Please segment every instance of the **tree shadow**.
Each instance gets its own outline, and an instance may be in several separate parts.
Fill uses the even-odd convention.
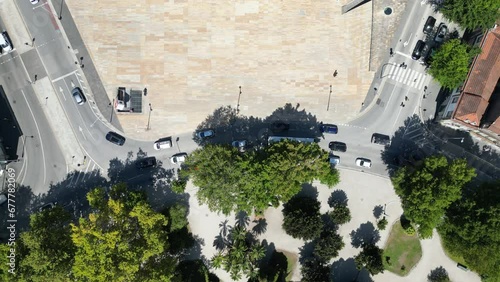
[[[356,266],[355,260],[352,258],[344,259],[342,258],[332,263],[331,268],[331,272],[330,281],[346,281],[367,282],[371,282],[373,281],[370,276],[370,273],[365,269],[358,270]]]
[[[265,218],[258,218],[260,219],[256,219],[253,221],[255,224],[252,229],[252,233],[253,232],[257,235],[261,235],[265,233],[267,230],[267,226],[268,224]]]
[[[383,214],[384,210],[383,206],[382,205],[378,205],[376,206],[375,206],[373,210],[373,214],[376,219],[379,219],[382,214]]]
[[[301,247],[299,249],[299,261],[300,263],[304,263],[307,259],[314,257],[313,252],[314,252],[314,248],[316,244],[316,242],[314,241],[308,241],[310,242],[305,242],[305,244]]]
[[[337,205],[347,205],[348,201],[348,198],[346,193],[342,190],[334,190],[328,200],[328,202],[329,206],[333,208],[334,207]]]
[[[294,196],[299,197],[306,197],[314,199],[317,199],[318,195],[318,192],[317,187],[316,187],[309,183],[305,183],[301,185],[302,189]]]
[[[266,250],[264,258],[260,261],[259,266],[259,275],[260,281],[271,281],[284,282],[288,274],[287,271],[288,264],[287,261],[287,257],[283,253],[276,250],[274,243],[268,244],[267,240],[263,240],[262,244]]]
[[[235,226],[240,226],[238,227],[246,228],[249,226],[250,222],[250,218],[246,212],[244,211],[239,211],[235,216],[236,223],[235,221]]]
[[[356,248],[360,248],[364,245],[371,244],[376,244],[380,239],[380,237],[379,232],[371,222],[367,222],[362,224],[361,224],[359,228],[357,230],[353,230],[350,234],[351,240],[351,245]]]

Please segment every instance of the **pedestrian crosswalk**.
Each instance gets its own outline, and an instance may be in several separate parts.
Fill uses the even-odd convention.
[[[85,182],[89,179],[93,177],[100,177],[101,172],[100,168],[96,163],[92,161],[89,161],[84,164],[82,164],[80,170],[76,170],[72,172],[69,173],[67,179],[67,186],[74,186],[78,185],[83,182]]]
[[[421,90],[425,87],[425,82],[426,74],[418,72],[418,71],[402,67],[399,65],[393,64],[388,67],[387,77],[391,79],[409,86],[417,89]]]

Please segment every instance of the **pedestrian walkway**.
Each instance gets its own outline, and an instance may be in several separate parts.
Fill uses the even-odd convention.
[[[425,79],[427,74],[419,72],[415,70],[402,67],[396,64],[394,64],[389,66],[388,73],[387,77],[403,84],[419,90],[423,90],[425,83]]]

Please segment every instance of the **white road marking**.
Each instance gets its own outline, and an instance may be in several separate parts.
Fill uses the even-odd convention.
[[[76,70],[74,71],[69,73],[65,75],[59,77],[53,80],[52,79],[52,83],[54,83],[58,81],[74,74],[78,71]]]

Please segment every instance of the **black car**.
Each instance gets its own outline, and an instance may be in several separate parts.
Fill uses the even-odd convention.
[[[426,45],[424,41],[420,40],[418,40],[413,51],[412,55],[412,59],[414,60],[418,60],[422,56],[422,52]]]
[[[378,133],[374,133],[372,136],[371,141],[373,143],[383,145],[389,145],[390,143],[390,137],[387,135],[382,134]]]
[[[124,137],[119,134],[115,132],[110,132],[112,131],[108,132],[106,136],[106,140],[107,140],[112,143],[117,145],[122,146],[125,142],[125,137]]]
[[[75,87],[72,91],[73,98],[74,98],[76,103],[79,105],[83,105],[86,101],[86,99],[82,91],[79,87]]]
[[[423,31],[424,34],[428,34],[432,32],[436,21],[435,17],[429,16],[424,26]]]
[[[346,144],[342,142],[334,141],[329,143],[329,148],[333,151],[335,151],[346,152],[347,148]]]
[[[148,158],[144,158],[135,162],[135,164],[138,169],[142,169],[150,167],[156,166],[157,162],[155,157],[146,157]]]
[[[338,133],[338,129],[337,125],[331,124],[320,124],[319,129],[321,133],[337,134]]]
[[[444,23],[440,23],[438,30],[435,36],[434,41],[437,43],[442,43],[444,40],[444,38],[448,32],[448,28],[447,27]]]
[[[283,132],[289,130],[290,126],[290,125],[284,122],[280,121],[276,121],[271,124],[271,131],[276,133],[279,132]]]

